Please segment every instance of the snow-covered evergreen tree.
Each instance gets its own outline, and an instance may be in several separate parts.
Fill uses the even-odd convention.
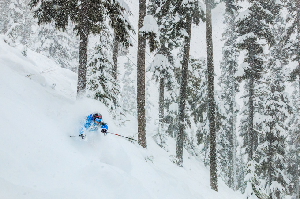
[[[130,10],[128,5],[122,0],[118,0],[120,1],[112,1],[111,5],[108,8],[109,23],[114,33],[113,34],[113,46],[112,50],[113,68],[113,75],[116,82],[118,78],[118,65],[119,47],[120,47],[126,50],[131,45],[130,36],[130,32],[134,32],[132,27],[128,19],[128,14],[130,14]],[[115,106],[117,106],[118,102],[114,101]]]
[[[190,57],[189,63],[188,78],[186,102],[185,117],[185,127],[186,129],[185,134],[184,147],[192,154],[202,155],[205,161],[205,153],[208,159],[208,151],[205,151],[205,149],[209,149],[208,143],[207,141],[209,137],[209,132],[207,127],[208,121],[204,116],[207,112],[207,97],[206,93],[207,85],[207,77],[206,62],[204,58],[197,59]],[[198,140],[202,136],[202,141]],[[203,124],[204,128],[200,128]]]
[[[1,32],[6,35],[5,39],[7,43],[13,46],[17,45],[22,44],[23,48],[22,52],[25,57],[27,53],[27,49],[31,44],[31,36],[32,28],[34,20],[33,19],[33,15],[28,4],[30,0],[12,0],[8,1],[6,0],[1,3],[1,14],[2,12],[1,21]]]
[[[76,36],[73,30],[74,26],[71,22],[66,28],[66,32],[62,32],[56,29],[53,24],[38,26],[35,36],[33,40],[32,49],[39,53],[43,54],[51,59],[56,60],[54,61],[62,67],[70,69],[75,72],[78,67],[78,58],[79,60],[78,54],[79,40]]]
[[[235,20],[237,16],[237,12],[238,8],[236,0],[228,0],[224,2],[226,6],[226,11],[224,17],[225,18],[224,22],[227,26],[223,34],[223,38],[225,42],[223,49],[223,60],[221,64],[221,71],[220,82],[219,84],[221,88],[220,101],[218,105],[222,115],[221,120],[221,127],[217,137],[219,162],[222,165],[219,165],[220,171],[226,184],[233,189],[237,189],[236,162],[236,151],[237,147],[236,130],[236,121],[237,113],[236,94],[238,91],[238,83],[236,80],[235,76],[238,66],[238,50],[236,45],[237,35],[235,30],[236,28],[236,24]]]
[[[237,20],[237,31],[239,35],[238,47],[242,50],[245,50],[247,54],[245,55],[244,63],[240,68],[237,73],[241,80],[245,80],[244,108],[242,111],[240,134],[243,138],[243,146],[247,155],[248,161],[252,161],[255,153],[258,146],[258,135],[262,128],[263,111],[260,108],[262,102],[260,97],[261,93],[260,89],[262,86],[260,80],[264,71],[265,71],[264,58],[265,54],[264,49],[265,44],[271,45],[271,46],[275,44],[274,36],[270,26],[274,23],[275,18],[279,11],[279,7],[274,0],[270,1],[258,0],[249,0],[250,5],[245,11],[240,14]],[[247,184],[246,190],[248,190],[252,187],[258,185],[249,180],[250,178],[244,179]],[[257,198],[261,193],[257,193]]]
[[[170,63],[168,59],[165,55],[161,54],[156,54],[153,61],[147,70],[153,73],[153,80],[154,78],[156,82],[159,82],[159,126],[156,138],[158,136],[160,141],[157,143],[163,148],[163,144],[159,142],[163,142],[165,136],[164,123],[164,118],[165,92],[165,85],[168,85],[169,87],[170,88],[174,82],[173,66]]]
[[[299,93],[299,84],[295,82],[296,83],[293,83],[294,90],[291,98],[292,104],[292,112],[291,117],[289,123],[289,131],[287,152],[286,154],[287,168],[288,178],[290,181],[288,185],[288,194],[295,197],[295,198],[299,198],[300,196],[300,166],[299,168],[300,162],[300,153],[299,155],[300,147],[300,115],[299,113],[300,109],[299,100],[300,102]]]
[[[209,157],[209,138],[207,114],[207,100],[206,91],[207,81],[206,64],[205,59],[197,59],[190,57],[189,63],[188,74],[186,97],[186,102],[184,123],[185,127],[184,140],[184,147],[189,153],[200,156],[206,163],[207,166],[209,164],[207,160]],[[172,137],[176,137],[178,133],[179,127],[179,120],[184,120],[181,118],[179,118],[178,111],[178,105],[180,97],[179,94],[179,88],[181,75],[181,71],[180,67],[175,67],[174,73],[176,81],[173,85],[172,89],[166,91],[166,114],[165,118],[166,126],[166,133]],[[181,53],[178,57],[181,59],[182,55]]]
[[[171,52],[174,47],[174,40],[177,40],[170,34],[174,23],[174,16],[172,13],[172,9],[174,6],[171,0],[150,0],[149,2],[148,13],[154,16],[154,17],[157,22],[158,28],[160,33],[159,36],[160,45],[159,45],[157,54],[155,56],[153,64],[151,64],[151,68],[147,69],[152,71],[154,75],[153,76],[158,83],[159,81],[159,128],[158,137],[163,137],[165,133],[164,124],[165,112],[164,107],[165,109],[165,90],[167,86],[169,89],[172,83],[171,77],[174,78],[173,71],[174,64],[173,60],[173,56]]]
[[[132,115],[136,115],[136,94],[135,81],[133,77],[132,79],[133,73],[133,67],[131,63],[128,58],[128,60],[125,64],[124,62],[124,67],[125,71],[121,81],[122,81],[123,85],[123,87],[120,94],[121,98],[121,107],[124,109],[125,113],[128,113]]]
[[[7,0],[1,0],[0,3],[0,32],[1,34],[5,34],[7,32],[8,28],[9,20],[10,18],[9,13],[10,15],[9,8],[9,2],[11,1]]]
[[[180,85],[179,112],[179,129],[177,137],[176,148],[176,157],[178,161],[177,164],[182,167],[183,161],[183,151],[185,128],[185,109],[187,96],[186,92],[187,88],[189,59],[190,57],[190,50],[191,32],[192,24],[198,25],[203,17],[203,10],[199,6],[199,1],[186,1],[178,0],[176,2],[176,6],[175,10],[177,15],[178,21],[176,25],[177,27],[174,31],[183,32],[183,38],[184,42],[183,47],[183,58],[181,64],[182,64],[181,73]]]
[[[284,43],[282,42],[285,30],[283,19],[278,15],[275,21],[272,29],[272,33],[274,36],[276,44],[270,49],[270,55],[267,73],[264,77],[265,86],[263,90],[262,88],[260,97],[262,102],[261,107],[263,117],[261,122],[261,132],[259,135],[259,140],[257,154],[259,158],[258,172],[263,180],[262,188],[263,186],[270,198],[284,198],[286,193],[285,159],[286,140],[288,127],[287,120],[290,115],[289,111],[290,109],[287,95],[285,92],[285,83],[287,79],[287,72],[286,68],[287,62],[284,49]]]
[[[264,54],[263,45],[268,44],[273,45],[275,41],[272,33],[270,29],[270,24],[272,24],[279,10],[274,0],[270,1],[258,0],[249,0],[250,5],[248,9],[239,15],[237,29],[239,36],[238,47],[242,50],[246,50],[247,54],[244,60],[246,64],[242,65],[244,72],[239,78],[246,81],[245,87],[247,99],[245,106],[248,110],[245,112],[246,120],[242,120],[242,128],[241,134],[244,139],[244,146],[248,155],[249,160],[251,160],[258,144],[258,133],[255,129],[254,124],[254,115],[257,111],[254,106],[256,93],[255,86],[260,83],[258,81],[261,77],[264,70],[264,64],[263,60]]]
[[[288,12],[288,16],[286,20],[286,21],[288,25],[285,37],[286,47],[292,60],[293,61],[297,62],[298,66],[292,71],[291,76],[294,81],[298,75],[299,77],[300,71],[300,47],[299,43],[300,39],[300,2],[297,0],[281,0],[284,2]]]
[[[257,162],[253,159],[249,161],[246,167],[246,174],[245,178],[246,188],[244,194],[245,199],[257,199],[266,198],[267,196],[265,190],[260,187],[259,184],[259,177],[257,174]]]
[[[286,120],[289,116],[288,109],[288,101],[286,93],[284,93],[285,87],[284,65],[278,60],[274,59],[271,65],[265,81],[266,83],[263,104],[263,115],[264,113],[263,121],[260,121],[262,126],[257,150],[257,156],[259,163],[258,168],[258,172],[263,180],[262,187],[264,187],[270,198],[284,198],[286,192],[285,189],[286,185],[285,168],[285,153],[287,132],[288,128]]]
[[[88,85],[88,89],[87,96],[98,100],[104,103],[108,107],[112,110],[114,110],[115,106],[114,102],[116,101],[119,94],[119,86],[114,77],[113,73],[112,48],[112,35],[107,27],[103,26],[103,28],[100,34],[100,39],[99,43],[95,48],[95,52],[91,58],[89,62],[89,66],[87,74],[88,80],[87,79]]]

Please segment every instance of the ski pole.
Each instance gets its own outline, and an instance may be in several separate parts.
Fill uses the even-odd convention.
[[[136,141],[136,142],[138,141],[132,138],[121,135],[109,132],[105,132],[107,133],[121,137],[134,141]]]

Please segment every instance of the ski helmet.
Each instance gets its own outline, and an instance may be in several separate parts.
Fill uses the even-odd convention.
[[[101,120],[102,119],[102,115],[100,113],[96,113],[94,114],[93,115],[93,119],[95,120],[97,118]]]

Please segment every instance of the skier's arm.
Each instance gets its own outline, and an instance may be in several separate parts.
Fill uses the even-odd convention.
[[[101,125],[101,131],[102,133],[106,133],[108,129],[108,127],[106,123],[102,122]]]
[[[92,118],[91,120],[90,116],[88,116],[84,125],[83,127],[82,125],[80,132],[79,133],[80,135],[84,133],[91,125]]]

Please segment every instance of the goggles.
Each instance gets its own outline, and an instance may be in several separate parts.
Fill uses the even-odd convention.
[[[101,123],[101,118],[97,117],[99,118],[95,118],[95,121],[99,123],[100,121]]]

